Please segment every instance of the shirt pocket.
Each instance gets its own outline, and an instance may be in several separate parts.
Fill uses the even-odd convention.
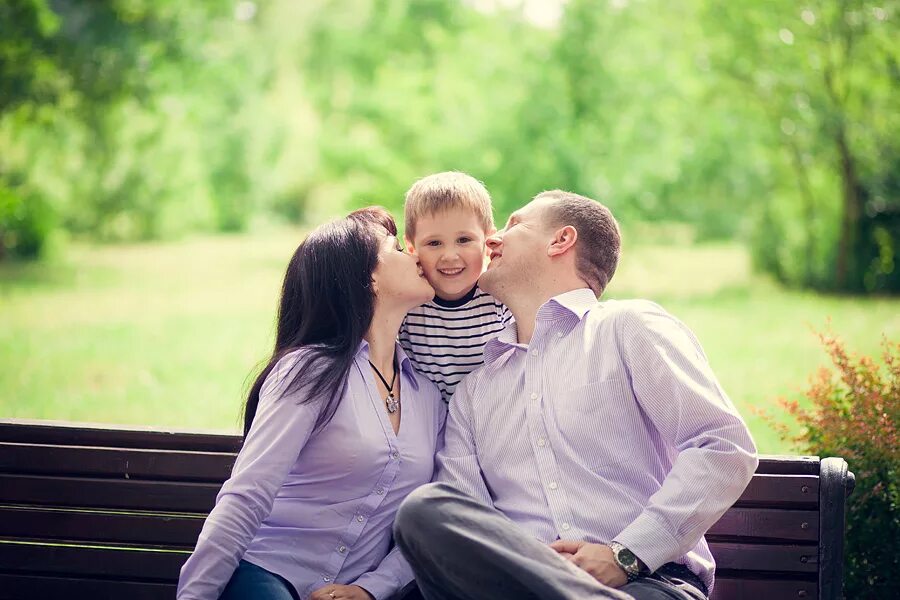
[[[633,460],[634,456],[642,453],[640,445],[648,442],[643,424],[636,406],[630,386],[623,379],[607,379],[595,381],[561,390],[553,399],[553,410],[561,443],[568,454],[576,461],[596,471]]]

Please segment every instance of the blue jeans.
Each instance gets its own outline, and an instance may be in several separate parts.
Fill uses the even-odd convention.
[[[291,584],[282,577],[244,560],[241,560],[219,599],[224,600],[300,600],[299,596]]]

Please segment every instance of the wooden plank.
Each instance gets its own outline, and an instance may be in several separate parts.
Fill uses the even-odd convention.
[[[124,580],[139,580],[166,583],[176,583],[181,567],[191,553],[186,551],[174,551],[68,545],[51,545],[25,540],[16,541],[2,540],[0,544],[0,572],[7,574],[25,574],[51,576],[77,576],[95,578],[116,578]]]
[[[109,512],[13,506],[0,506],[0,538],[27,538],[45,540],[70,540],[116,544],[128,544],[142,546],[162,546],[189,550],[194,547],[205,519],[203,515],[189,516],[190,515]]]
[[[817,542],[819,535],[819,515],[817,511],[752,508],[731,508],[723,516],[706,534],[707,541],[736,541],[741,538],[765,539],[775,541],[798,541]]]
[[[784,474],[807,475],[818,475],[820,468],[820,458],[816,456],[774,455],[760,455],[759,460],[759,464],[756,471],[757,474]]]
[[[754,476],[748,486],[734,506],[741,507],[751,507],[809,509],[816,509],[818,505],[818,492],[819,480],[818,476],[800,475],[764,474]]]
[[[0,600],[65,599],[69,600],[86,599],[173,600],[176,592],[176,585],[172,583],[160,583],[91,579],[70,577],[48,577],[14,574],[0,574]]]
[[[0,442],[0,473],[45,474],[49,475],[110,477],[124,479],[143,479],[223,482],[229,475],[236,456],[232,454],[167,450],[73,446],[65,445],[43,445]]]
[[[221,432],[197,432],[171,429],[161,430],[157,428],[132,426],[124,427],[101,424],[77,423],[58,421],[43,421],[12,419],[0,419],[0,441],[4,442],[140,448],[236,453],[239,449],[241,440],[240,436]]]
[[[717,577],[709,600],[804,600],[815,600],[817,596],[817,586],[814,581],[771,579],[746,579]]]
[[[816,545],[749,544],[721,542],[711,542],[709,545],[716,562],[717,570],[774,572],[789,573],[816,573],[818,565],[818,549]]]
[[[208,513],[214,505],[220,485],[208,483],[166,482],[131,480],[113,480],[90,478],[72,478],[45,476],[11,475],[0,475],[0,504],[33,504],[50,506],[137,510],[164,512]]]

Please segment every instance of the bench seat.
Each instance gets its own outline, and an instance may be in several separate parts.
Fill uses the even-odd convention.
[[[205,518],[234,463],[241,439],[234,435],[99,426],[45,421],[0,420],[0,600],[43,598],[72,598],[151,600],[174,598],[179,570],[193,548]],[[713,600],[783,600],[803,598],[840,599],[845,497],[852,489],[854,479],[843,459],[802,456],[764,456],[751,483],[739,500],[706,535],[718,566]]]

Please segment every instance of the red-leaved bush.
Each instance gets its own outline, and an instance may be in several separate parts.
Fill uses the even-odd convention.
[[[803,401],[784,399],[779,401],[799,427],[777,423],[771,414],[764,416],[785,438],[792,441],[799,452],[823,456],[839,456],[845,458],[856,477],[856,488],[848,500],[845,557],[845,593],[847,598],[900,598],[900,442],[900,343],[883,340],[880,364],[870,357],[850,354],[841,340],[831,333],[819,333],[820,338],[832,362],[830,368],[821,368],[811,378]]]

